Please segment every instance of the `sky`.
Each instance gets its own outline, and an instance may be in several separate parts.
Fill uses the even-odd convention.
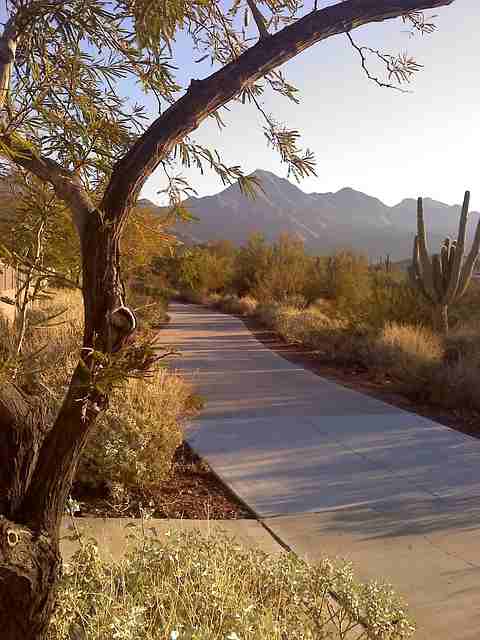
[[[408,87],[411,93],[405,94],[376,86],[363,73],[358,55],[344,35],[333,37],[307,50],[281,67],[287,79],[300,89],[301,103],[296,105],[276,94],[264,96],[264,108],[301,133],[303,146],[315,152],[318,176],[304,179],[297,185],[306,192],[333,192],[348,186],[379,198],[388,205],[393,205],[407,197],[430,197],[450,204],[461,203],[465,189],[472,191],[471,207],[480,211],[480,56],[478,44],[480,21],[480,4],[475,0],[457,0],[450,6],[426,12],[426,16],[436,14],[437,31],[431,35],[410,37],[400,19],[365,26],[351,33],[358,43],[393,53],[406,51],[424,66]],[[254,107],[232,103],[226,117],[228,127],[220,131],[210,118],[191,136],[198,142],[218,149],[227,164],[240,164],[246,174],[260,167],[285,178],[287,171],[274,150],[268,148],[262,132],[262,119]],[[189,78],[203,78],[211,73],[208,60],[200,64],[193,63],[188,41],[180,38],[177,45],[180,79],[188,82]],[[179,169],[201,196],[219,192],[224,188],[219,178],[208,170],[203,177],[198,171]],[[156,172],[145,185],[142,195],[157,203],[162,201],[157,192],[164,186],[160,172]],[[319,8],[337,2],[319,2]]]

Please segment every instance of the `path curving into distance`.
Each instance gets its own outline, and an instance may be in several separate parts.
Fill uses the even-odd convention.
[[[162,331],[162,343],[181,352],[172,365],[191,379],[207,406],[189,428],[188,441],[230,488],[257,513],[258,517],[293,551],[311,561],[326,556],[352,559],[361,578],[388,581],[406,600],[418,626],[415,640],[480,640],[480,441],[322,378],[277,355],[255,339],[240,319],[193,305],[173,304],[170,308],[171,323]]]

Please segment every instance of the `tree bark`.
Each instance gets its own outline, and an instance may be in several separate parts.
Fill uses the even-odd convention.
[[[0,515],[0,633],[2,640],[44,640],[55,601],[55,587],[60,576],[61,564],[58,542],[58,536],[52,536],[45,532],[25,527]]]
[[[29,401],[13,384],[8,383],[3,385],[0,400],[0,514],[10,518],[21,503],[30,483],[31,478],[45,434],[44,421],[44,412],[40,404]]]
[[[4,384],[0,401],[0,616],[0,635],[3,640],[38,640],[44,637],[55,599],[54,586],[58,580],[61,564],[58,546],[58,536],[41,529],[34,529],[18,523],[24,497],[28,490],[37,461],[39,452],[45,437],[45,413],[41,405],[30,401],[12,384]]]

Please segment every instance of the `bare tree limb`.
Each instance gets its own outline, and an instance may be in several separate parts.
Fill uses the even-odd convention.
[[[400,56],[396,58],[391,55],[383,53],[370,47],[363,47],[357,44],[352,37],[351,33],[347,31],[347,37],[353,47],[360,57],[362,64],[362,68],[367,78],[379,86],[388,89],[394,89],[403,93],[410,93],[406,89],[382,80],[376,76],[372,75],[367,65],[367,57],[364,52],[372,54],[385,65],[390,79],[393,75],[398,82],[410,82],[411,76],[423,66],[411,59],[404,56]]]
[[[193,80],[184,96],[163,113],[144,133],[122,159],[117,162],[100,206],[108,219],[122,219],[134,203],[145,181],[179,141],[198,127],[203,120],[237,95],[246,87],[314,44],[337,34],[346,33],[366,24],[399,17],[410,13],[452,4],[454,0],[346,0],[340,3],[312,12],[275,34],[263,39],[230,63],[204,80]]]
[[[260,39],[271,37],[266,27],[265,19],[260,11],[257,6],[255,0],[247,0],[247,2],[259,32]]]

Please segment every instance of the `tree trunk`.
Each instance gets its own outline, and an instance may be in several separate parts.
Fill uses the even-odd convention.
[[[59,551],[59,527],[76,465],[88,433],[95,420],[96,411],[84,410],[78,401],[81,389],[76,371],[69,391],[52,430],[46,435],[45,416],[40,406],[33,404],[12,385],[4,385],[0,402],[0,637],[4,640],[44,640],[55,601],[55,587],[61,572],[61,559]],[[69,451],[65,437],[67,433],[73,441]],[[53,459],[44,454],[49,450],[53,452]],[[63,441],[58,435],[63,433]]]
[[[435,330],[443,335],[447,335],[449,330],[448,313],[448,305],[439,304],[434,306],[433,313],[433,326]]]
[[[49,622],[55,602],[55,586],[59,579],[61,568],[61,560],[58,547],[58,536],[52,536],[43,531],[29,529],[0,516],[0,635],[3,640],[43,640],[46,636]]]
[[[79,363],[72,377],[66,397],[52,428],[46,433],[44,415],[39,407],[30,403],[14,385],[2,385],[0,399],[0,636],[2,640],[44,640],[55,601],[55,588],[61,573],[61,559],[59,551],[59,531],[62,517],[78,461],[92,426],[106,402],[106,397],[95,389],[96,360],[91,355],[92,348],[108,353],[111,342],[109,319],[117,304],[121,289],[118,265],[120,228],[114,224],[104,224],[100,216],[92,214],[82,244],[84,258],[83,271],[85,317],[83,362]]]
[[[33,530],[19,523],[15,515],[21,508],[23,498],[28,488],[45,435],[45,416],[41,406],[28,400],[13,384],[4,384],[0,401],[0,627],[1,640],[37,640],[44,637],[54,600],[54,587],[60,568],[57,540],[38,530]]]

